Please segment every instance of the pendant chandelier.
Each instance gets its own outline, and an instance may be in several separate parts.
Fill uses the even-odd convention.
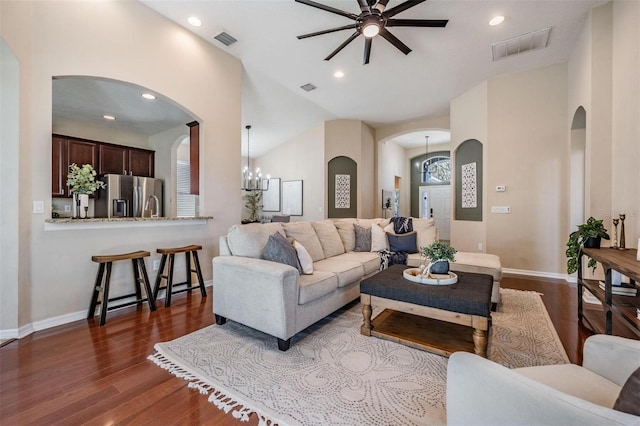
[[[420,164],[420,163],[416,164],[417,166],[417,172],[421,175],[428,171],[429,164],[428,159],[428,143],[429,135],[425,136],[425,158],[421,165]]]
[[[267,191],[269,187],[269,176],[267,175],[266,179],[262,180],[262,175],[258,167],[255,172],[255,176],[249,169],[250,155],[250,142],[249,140],[251,125],[246,125],[245,127],[247,131],[247,165],[244,169],[242,173],[242,185],[241,190],[248,191]]]

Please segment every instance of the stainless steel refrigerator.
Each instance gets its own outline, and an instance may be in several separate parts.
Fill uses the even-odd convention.
[[[99,190],[95,202],[94,209],[96,217],[164,217],[163,200],[163,180],[145,177],[125,175],[106,174],[99,177],[105,184],[105,188]]]

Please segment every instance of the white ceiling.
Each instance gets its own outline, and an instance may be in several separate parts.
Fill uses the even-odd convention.
[[[329,61],[322,60],[354,32],[349,30],[298,40],[297,35],[344,25],[354,22],[344,17],[288,0],[140,0],[146,5],[242,61],[244,70],[242,102],[243,138],[242,152],[246,153],[246,133],[243,126],[251,123],[251,153],[253,158],[312,127],[330,119],[360,119],[374,127],[429,116],[448,115],[450,101],[481,82],[502,74],[532,69],[567,60],[590,8],[605,1],[599,0],[488,0],[429,0],[399,14],[395,18],[426,19],[450,19],[446,28],[418,28],[396,27],[389,30],[413,50],[407,57],[382,38],[374,38],[370,64],[362,65],[364,39],[360,36]],[[491,44],[550,26],[552,28],[548,47],[492,62]],[[316,0],[321,3],[356,14],[360,13],[357,0]],[[227,48],[212,37],[223,31],[230,34],[239,41]],[[425,132],[400,140],[403,146],[423,146]],[[507,16],[505,22],[496,28],[488,26],[489,18],[499,14]],[[192,27],[186,22],[189,16],[197,16],[203,23],[201,27]],[[299,86],[310,82],[318,88],[311,92],[304,92]],[[332,77],[335,70],[342,70],[346,75],[341,80]],[[401,0],[390,0],[387,9],[400,4]]]

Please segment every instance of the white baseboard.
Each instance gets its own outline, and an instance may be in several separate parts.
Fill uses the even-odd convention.
[[[66,314],[38,321],[25,325],[17,329],[0,330],[0,339],[21,339],[35,332],[44,330],[79,320],[86,319],[87,314],[87,310],[85,310],[72,313]],[[205,287],[212,287],[213,283],[211,279],[210,281],[205,281]],[[158,300],[165,298],[159,295]]]
[[[503,268],[503,273],[536,277],[559,279],[565,280],[569,282],[576,282],[576,278],[566,274],[562,274],[550,272],[515,269],[507,268]]]

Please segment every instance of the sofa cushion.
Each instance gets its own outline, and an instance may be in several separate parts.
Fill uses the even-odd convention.
[[[322,246],[311,223],[307,222],[291,222],[282,224],[286,233],[286,236],[300,242],[307,250],[311,256],[314,262],[325,258]]]
[[[417,253],[417,234],[414,232],[406,234],[398,235],[391,234],[387,234],[387,239],[388,237],[390,251],[395,252]]]
[[[316,271],[311,275],[301,275],[299,278],[299,293],[298,304],[302,305],[317,299],[331,293],[337,289],[338,285],[338,277],[334,274],[330,272]]]
[[[353,224],[356,239],[354,251],[357,252],[370,252],[371,248],[372,240],[371,227],[367,228],[362,227],[357,224]],[[376,224],[372,226],[377,226]]]
[[[364,270],[364,276],[367,276],[375,272],[378,272],[380,268],[380,257],[378,253],[366,252],[349,252],[337,257],[340,259],[359,263],[363,266]]]
[[[549,365],[534,367],[517,368],[514,371],[536,381],[544,384],[559,391],[607,408],[612,408],[620,391],[620,386],[589,370],[573,364],[563,364],[559,365]]]
[[[371,251],[376,252],[384,250],[388,250],[388,244],[387,237],[383,229],[378,225],[375,224],[371,226]]]
[[[502,277],[502,270],[499,256],[485,253],[461,252],[457,252],[455,255],[455,262],[450,262],[450,269],[455,272],[455,271],[487,274],[491,275],[495,281],[500,281]]]
[[[318,271],[324,271],[336,274],[338,281],[338,287],[342,287],[362,279],[364,275],[364,269],[361,263],[342,259],[342,256],[338,256],[318,261],[314,263],[314,274]]]
[[[268,241],[269,237],[276,232],[280,233],[284,236],[284,232],[280,223],[271,223],[265,224],[254,223],[243,225],[234,225],[229,229],[227,239],[229,249],[234,256],[241,256],[255,258],[263,258],[262,255],[264,248]]]
[[[297,269],[299,273],[302,273],[302,269],[298,260],[298,256],[295,248],[286,238],[276,231],[273,235],[269,236],[268,241],[263,251],[263,258],[272,261],[292,266]]]
[[[418,248],[427,246],[432,243],[436,241],[437,237],[437,229],[433,219],[413,219],[413,228],[417,235],[417,244]]]
[[[350,252],[354,250],[355,246],[355,233],[353,225],[354,223],[358,223],[357,219],[338,219],[334,220],[334,224],[338,232],[346,252]]]
[[[322,221],[316,221],[311,223],[321,244],[324,254],[324,258],[332,257],[344,253],[345,249],[339,234],[332,220],[327,219]]]
[[[298,241],[294,240],[293,242],[293,246],[296,251],[302,274],[307,274],[305,275],[313,274],[314,270],[313,269],[313,260],[311,256],[304,246]]]

